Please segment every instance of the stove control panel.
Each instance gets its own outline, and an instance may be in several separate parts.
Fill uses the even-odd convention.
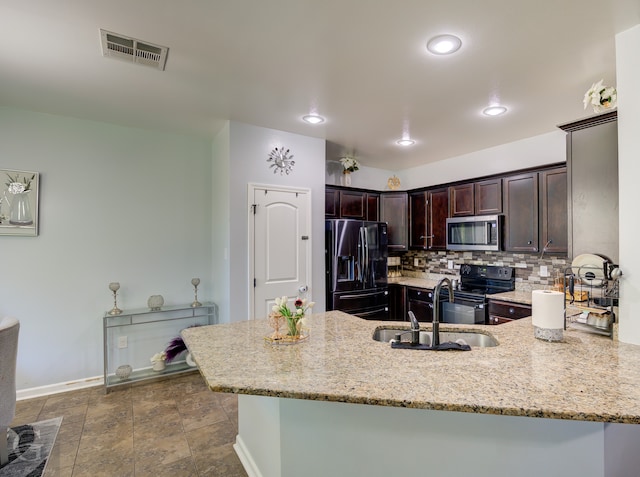
[[[463,264],[460,268],[460,272],[461,276],[471,278],[481,278],[505,280],[511,280],[514,276],[514,267],[491,266],[487,266]]]

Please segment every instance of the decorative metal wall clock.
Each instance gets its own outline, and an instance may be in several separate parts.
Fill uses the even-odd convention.
[[[281,175],[286,173],[287,175],[291,172],[294,165],[295,165],[295,161],[292,160],[294,156],[291,154],[289,149],[279,148],[275,147],[269,154],[269,157],[266,162],[272,162],[269,167],[273,169],[274,174],[279,171]]]

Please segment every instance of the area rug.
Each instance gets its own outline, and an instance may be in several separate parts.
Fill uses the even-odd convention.
[[[0,477],[41,477],[45,471],[46,465],[54,445],[56,437],[63,418],[59,417],[43,421],[14,427],[8,430],[8,441],[9,463],[0,469]]]

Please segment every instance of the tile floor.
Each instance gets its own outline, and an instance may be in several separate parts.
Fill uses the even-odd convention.
[[[60,416],[64,417],[45,475],[71,477],[92,476],[124,477],[131,476],[175,477],[210,476],[238,477],[247,475],[232,447],[237,433],[237,395],[213,393],[206,386],[199,373],[195,372],[164,380],[116,388],[105,395],[103,386],[17,402],[14,426]]]

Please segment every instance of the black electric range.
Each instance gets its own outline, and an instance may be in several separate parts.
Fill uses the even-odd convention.
[[[459,289],[454,290],[454,302],[449,304],[448,290],[442,287],[440,298],[441,307],[440,311],[441,321],[445,323],[480,324],[487,324],[487,295],[515,290],[515,269],[511,267],[476,265],[463,264],[460,269],[460,276]]]
[[[497,266],[473,265],[465,264],[460,267],[460,291],[477,295],[488,295],[515,290],[515,270],[513,267]]]

